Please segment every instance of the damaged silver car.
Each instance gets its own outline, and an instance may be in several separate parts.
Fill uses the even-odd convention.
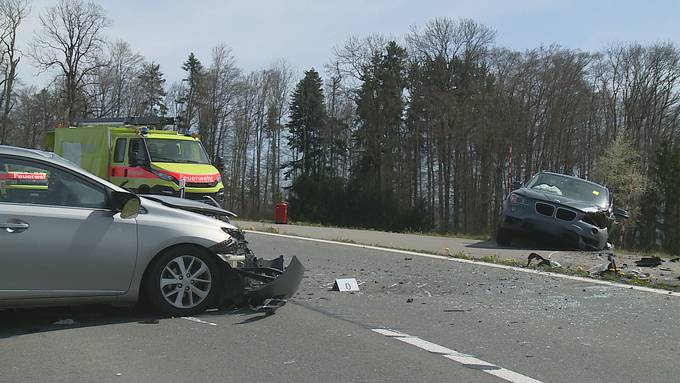
[[[297,290],[303,277],[304,267],[294,256],[286,267],[282,256],[268,261],[243,250],[246,243],[241,231],[227,222],[209,217],[230,212],[196,202],[181,200],[165,201],[139,196],[95,176],[55,154],[0,145],[0,302],[0,308],[27,306],[52,306],[93,303],[133,304],[143,298],[160,311],[173,316],[192,315],[213,307],[244,305],[271,312],[282,306]]]
[[[513,190],[505,199],[499,226],[496,233],[496,241],[499,245],[509,246],[516,237],[526,237],[548,241],[561,247],[574,248],[582,250],[601,250],[609,247],[608,237],[612,224],[618,220],[629,218],[629,213],[623,209],[613,207],[612,195],[606,187],[577,177],[548,172],[539,172],[524,185],[517,183],[513,184]]]

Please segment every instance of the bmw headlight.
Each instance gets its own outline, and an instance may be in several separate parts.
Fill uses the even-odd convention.
[[[509,198],[510,205],[511,204],[515,205],[519,204],[522,205],[526,205],[530,202],[527,198],[523,197],[518,194],[514,193],[512,193]]]

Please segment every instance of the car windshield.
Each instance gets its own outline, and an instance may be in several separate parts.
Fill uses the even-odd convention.
[[[568,177],[556,174],[544,173],[540,173],[530,181],[527,187],[531,189],[572,199],[591,203],[602,208],[607,208],[609,204],[607,189],[598,185],[571,177]]]
[[[208,164],[210,163],[206,153],[199,141],[170,139],[160,139],[149,138],[146,142],[151,159],[154,162],[182,163],[203,164]]]

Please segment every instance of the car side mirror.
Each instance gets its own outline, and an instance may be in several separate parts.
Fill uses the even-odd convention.
[[[627,210],[620,208],[615,208],[617,207],[613,208],[613,213],[616,218],[620,220],[621,219],[628,219],[630,218],[630,214]]]
[[[136,195],[131,193],[125,192],[113,191],[110,196],[110,208],[115,211],[120,213],[122,219],[129,219],[137,217],[140,211],[141,203],[140,198]]]
[[[518,180],[516,180],[511,183],[512,190],[516,190],[521,188],[524,185]]]

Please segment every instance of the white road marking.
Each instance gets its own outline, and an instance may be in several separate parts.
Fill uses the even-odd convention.
[[[647,287],[594,279],[551,272],[537,270],[484,262],[431,254],[375,246],[341,242],[329,240],[311,238],[292,235],[270,233],[253,230],[243,230],[246,232],[278,237],[308,241],[338,245],[401,254],[470,264],[501,269],[546,276],[589,283],[609,286],[670,296],[680,297],[680,293],[678,292],[664,290]]]
[[[393,330],[376,328],[371,330],[377,333],[412,345],[429,352],[441,355],[446,358],[461,364],[466,367],[473,368],[513,383],[543,383],[540,381],[482,360],[470,355],[464,354],[459,352],[413,336]]]
[[[195,317],[181,317],[181,319],[183,319],[191,321],[198,323],[205,324],[213,326],[217,326],[217,324],[215,323],[205,321]]]
[[[450,354],[459,354],[455,351],[447,348],[425,340],[421,339],[417,337],[407,336],[401,337],[393,337],[396,339],[405,343],[410,344],[417,347],[425,350],[432,353],[445,355]]]
[[[396,331],[385,329],[373,329],[373,331],[386,336],[391,337],[404,337],[409,335],[407,335]]]

